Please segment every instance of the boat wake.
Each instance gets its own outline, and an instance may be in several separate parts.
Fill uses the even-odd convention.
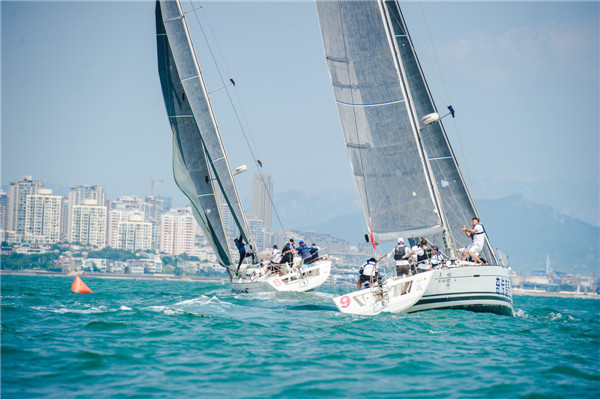
[[[224,313],[234,305],[224,301],[214,296],[210,296],[202,295],[202,296],[195,298],[184,300],[171,305],[160,305],[150,306],[142,308],[144,310],[160,313],[167,315],[180,315],[187,314],[197,316],[208,316],[204,314],[207,310],[216,313]]]

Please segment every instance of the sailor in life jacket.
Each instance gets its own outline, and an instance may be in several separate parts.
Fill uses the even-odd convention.
[[[445,258],[441,252],[439,252],[439,248],[437,246],[433,246],[432,249],[433,253],[430,261],[433,269],[438,269],[445,265],[446,258],[445,260]]]
[[[371,282],[376,284],[379,276],[377,262],[375,258],[370,258],[359,270],[359,278],[357,284],[357,290],[360,290],[364,282],[365,288],[369,288],[371,286]]]
[[[390,259],[392,256],[396,263],[396,275],[399,277],[406,275],[408,276],[412,275],[411,272],[409,263],[407,261],[411,254],[410,250],[406,248],[403,237],[399,237],[397,241],[398,245],[387,255]]]
[[[462,252],[461,258],[464,262],[468,256],[472,258],[474,262],[479,263],[479,255],[483,249],[484,244],[485,240],[485,232],[478,218],[474,217],[472,220],[472,229],[469,229],[465,226],[459,230],[462,232],[463,230],[467,236],[472,239],[472,243],[465,248],[462,248],[458,250],[461,254]]]

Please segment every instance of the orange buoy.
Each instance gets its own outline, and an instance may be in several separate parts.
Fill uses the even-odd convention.
[[[73,291],[77,293],[93,293],[93,291],[83,282],[79,276],[76,276],[76,277],[72,284],[71,289]]]

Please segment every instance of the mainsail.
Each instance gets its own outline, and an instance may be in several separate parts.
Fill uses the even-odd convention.
[[[317,1],[317,8],[326,57],[351,164],[355,175],[367,221],[371,221],[375,239],[388,240],[398,236],[426,236],[442,247],[441,226],[453,237],[458,246],[466,246],[468,238],[458,230],[477,215],[476,211],[441,123],[435,123],[420,131],[420,122],[422,117],[436,110],[412,44],[398,4],[396,0],[349,1],[339,0]],[[488,241],[483,256],[489,260],[495,259]]]
[[[225,201],[241,234],[247,243],[253,246],[248,226],[214,116],[203,78],[198,64],[181,5],[178,1],[157,0],[156,13],[158,64],[164,99],[173,134],[173,164],[175,180],[179,187],[191,201],[194,214],[214,250],[220,264],[230,268],[233,262],[228,245],[219,206],[220,199]]]

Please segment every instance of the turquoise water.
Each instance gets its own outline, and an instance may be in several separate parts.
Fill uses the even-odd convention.
[[[496,398],[598,397],[600,390],[600,300],[514,296],[516,317],[448,310],[363,317],[340,314],[333,305],[327,285],[318,292],[302,294],[233,294],[228,285],[198,282],[84,279],[94,294],[77,294],[69,291],[73,278],[2,276],[1,375],[2,398],[85,397],[140,398],[144,397],[269,398],[281,397],[390,398],[460,398],[477,397]]]

